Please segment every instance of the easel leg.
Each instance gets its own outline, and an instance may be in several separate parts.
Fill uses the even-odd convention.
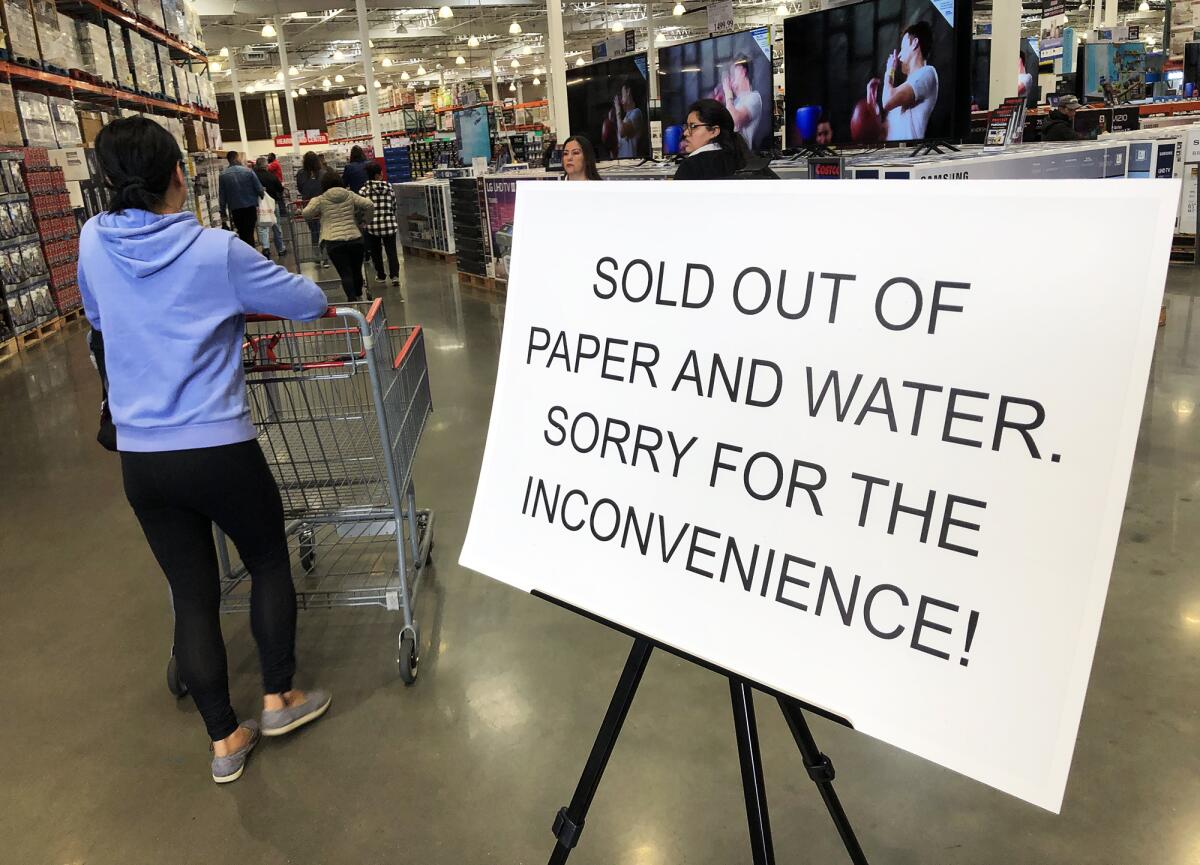
[[[730,677],[729,683],[750,838],[753,865],[774,865],[774,856],[763,774],[761,756],[752,699],[752,687],[743,680]]]
[[[804,764],[822,797],[853,865],[869,865],[832,784],[835,774],[833,764],[827,756],[820,752],[801,709],[792,701],[781,697],[778,701],[800,751]]]
[[[578,842],[586,816],[633,700],[654,646],[647,640],[637,638],[628,657],[570,805],[558,812],[553,829],[557,842],[548,865],[563,865]]]

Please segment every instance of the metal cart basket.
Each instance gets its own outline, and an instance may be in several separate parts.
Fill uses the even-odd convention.
[[[421,327],[388,327],[381,299],[369,304],[347,304],[331,308],[323,319],[305,323],[260,316],[248,316],[244,366],[251,409],[260,444],[281,491],[299,609],[374,605],[403,613],[398,665],[402,679],[411,685],[417,675],[419,637],[413,609],[420,578],[431,561],[434,515],[428,510],[417,510],[412,475],[413,462],[432,405],[423,333]],[[218,530],[217,545],[222,574],[222,613],[250,609],[250,577],[244,566],[232,566],[225,537]]]

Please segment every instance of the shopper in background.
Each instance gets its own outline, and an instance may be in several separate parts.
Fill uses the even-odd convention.
[[[1047,142],[1079,141],[1083,137],[1074,129],[1075,115],[1081,104],[1074,95],[1068,95],[1060,98],[1057,106],[1049,113],[1041,131],[1041,140]]]
[[[367,161],[360,145],[354,145],[350,153],[350,160],[343,169],[342,180],[344,185],[352,191],[357,194],[367,181],[366,168]]]
[[[396,238],[398,228],[396,216],[396,198],[391,185],[379,179],[382,169],[377,162],[369,162],[366,167],[368,181],[362,188],[361,193],[373,203],[373,214],[367,223],[365,235],[377,279],[384,281],[383,253],[386,249],[388,264],[388,277],[394,285],[399,283],[399,265]]]
[[[112,196],[108,211],[89,220],[81,230],[78,281],[88,322],[103,335],[111,414],[116,426],[125,493],[172,591],[175,614],[175,652],[181,677],[187,684],[212,742],[212,778],[220,784],[238,779],[260,735],[281,735],[321,716],[332,701],[328,692],[293,690],[296,607],[280,493],[257,441],[247,402],[241,359],[245,313],[256,312],[303,320],[318,319],[328,306],[318,285],[267,260],[223,231],[203,228],[186,208],[187,192],[180,147],[164,128],[140,116],[112,121],[98,133],[94,148]],[[259,650],[264,692],[262,720],[239,723],[229,698],[226,655],[219,622],[220,582],[212,532],[214,522],[233,541],[251,576],[251,629]]]
[[[674,180],[697,180],[729,178],[746,166],[748,152],[744,140],[735,130],[734,120],[727,109],[718,101],[711,99],[700,99],[689,106],[683,133],[683,150],[685,154],[674,176]]]
[[[583,136],[577,135],[568,138],[562,147],[562,165],[566,181],[585,181],[602,179],[597,168],[594,150],[590,140]]]
[[[282,186],[284,181],[282,165],[278,161],[275,153],[270,153],[266,155],[267,164],[267,168],[280,184]]]
[[[287,255],[287,249],[283,236],[280,221],[280,205],[286,195],[282,186],[269,169],[268,157],[258,157],[253,171],[267,193],[259,200],[257,230],[260,249],[265,256],[270,257],[270,240],[273,235],[277,252],[280,257]]]
[[[356,302],[362,298],[364,281],[363,277],[365,246],[360,226],[370,221],[375,210],[372,202],[345,187],[342,179],[332,172],[326,172],[322,177],[322,194],[308,202],[302,214],[305,219],[320,219],[320,239],[339,274],[348,302]]]
[[[327,171],[321,157],[313,151],[309,151],[304,155],[301,169],[297,174],[295,180],[297,191],[303,205],[322,194],[321,177],[323,173]],[[321,249],[321,267],[328,267],[330,263],[328,257],[320,243],[320,220],[315,218],[306,220],[314,250]]]
[[[224,220],[233,224],[239,237],[249,246],[254,247],[255,243],[254,236],[259,201],[264,192],[263,186],[254,173],[242,163],[241,155],[236,151],[229,151],[226,156],[229,165],[222,172],[219,179],[219,206]]]

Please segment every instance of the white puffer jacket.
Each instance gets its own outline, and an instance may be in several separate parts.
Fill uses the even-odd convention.
[[[369,221],[373,215],[374,207],[370,200],[354,193],[346,187],[333,187],[310,201],[303,211],[303,217],[308,220],[320,219],[320,241],[325,242],[356,240],[363,237],[359,226]]]

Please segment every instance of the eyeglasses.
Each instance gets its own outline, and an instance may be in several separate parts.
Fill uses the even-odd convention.
[[[698,123],[687,123],[684,127],[685,131],[691,132],[699,128],[712,128],[712,124]]]

